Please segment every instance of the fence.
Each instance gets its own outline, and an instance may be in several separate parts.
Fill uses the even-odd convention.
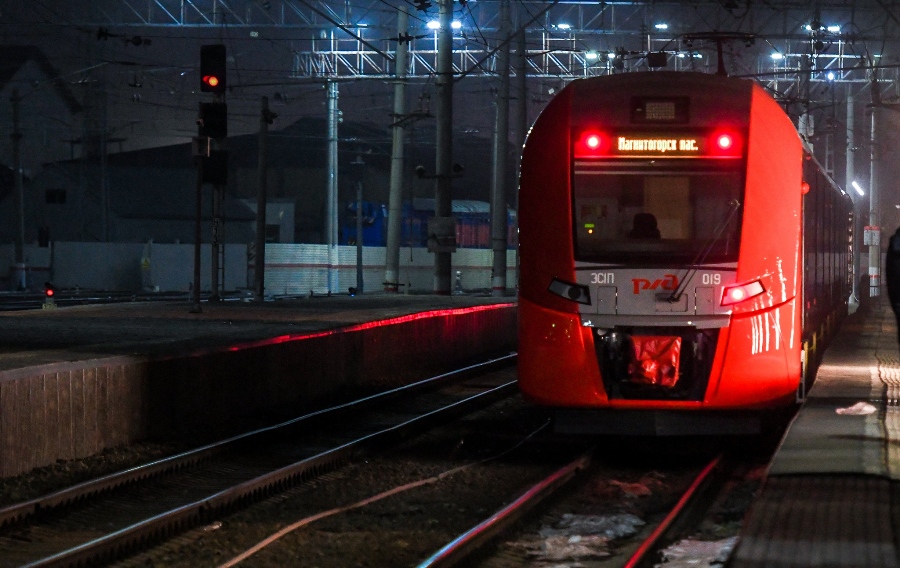
[[[45,281],[51,281],[59,288],[74,288],[127,291],[155,290],[165,292],[189,290],[193,279],[193,244],[52,242],[49,247],[25,246],[28,287],[33,290],[39,290]],[[322,294],[329,292],[329,272],[332,279],[332,292],[345,292],[356,285],[356,246],[335,246],[334,263],[329,265],[328,245],[310,244],[267,244],[266,249],[266,292],[273,295]],[[459,249],[452,256],[452,276],[456,287],[467,291],[491,288],[492,251],[484,249]],[[399,279],[402,291],[427,292],[433,289],[433,255],[423,248],[401,248]],[[253,261],[248,255],[248,246],[241,244],[226,244],[225,249],[224,290],[231,291],[252,288]],[[382,291],[385,269],[385,247],[364,247],[362,262],[364,289],[369,292]],[[14,246],[0,244],[0,277],[7,281],[6,290],[14,288]],[[210,247],[203,245],[201,256],[201,288],[208,291],[211,282]],[[507,284],[511,288],[515,287],[515,249],[507,252]]]

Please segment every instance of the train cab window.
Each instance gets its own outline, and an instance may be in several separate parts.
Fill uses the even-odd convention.
[[[673,168],[667,171],[645,168],[593,167],[586,171],[576,170],[574,178],[574,210],[576,259],[584,261],[595,262],[672,264],[690,262],[737,262],[741,215],[740,204],[743,198],[743,174],[736,168]]]

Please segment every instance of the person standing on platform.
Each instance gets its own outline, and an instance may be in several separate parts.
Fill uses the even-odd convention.
[[[898,228],[890,238],[886,259],[886,276],[889,301],[897,319],[898,331],[898,343],[900,343],[900,228]]]

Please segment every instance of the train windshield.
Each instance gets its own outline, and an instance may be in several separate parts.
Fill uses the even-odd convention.
[[[740,204],[743,200],[743,172],[734,164],[710,164],[706,167],[697,167],[697,161],[689,166],[679,164],[668,167],[659,160],[642,164],[603,163],[575,164],[574,188],[575,256],[579,261],[664,265],[692,263],[715,263],[736,262],[738,258],[741,216]]]

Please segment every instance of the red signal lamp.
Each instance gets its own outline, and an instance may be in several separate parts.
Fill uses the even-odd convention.
[[[594,129],[590,129],[583,132],[575,144],[575,157],[593,157],[607,154],[609,150],[610,139],[604,133]]]
[[[55,295],[55,288],[53,284],[49,281],[44,283],[44,293],[45,295],[43,303],[42,308],[53,308],[56,306]]]
[[[207,75],[202,78],[203,82],[210,87],[213,88],[218,86],[220,82],[218,78],[214,75]]]
[[[719,149],[724,150],[730,149],[733,145],[734,141],[731,135],[726,133],[718,135],[716,139],[716,143]]]
[[[718,130],[712,134],[710,141],[710,153],[712,156],[725,157],[741,157],[743,150],[743,141],[741,137],[738,133],[728,130]]]

